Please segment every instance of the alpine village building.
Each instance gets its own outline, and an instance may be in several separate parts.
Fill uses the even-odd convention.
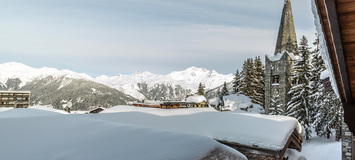
[[[269,114],[269,110],[272,98],[278,97],[281,105],[281,107],[285,112],[286,106],[290,98],[287,94],[291,88],[296,82],[292,82],[292,70],[294,63],[298,58],[299,56],[297,53],[297,41],[294,24],[291,4],[290,0],[285,0],[284,6],[281,19],[275,51],[272,57],[266,55],[265,61],[265,110],[266,114]]]
[[[0,98],[1,104],[0,102],[0,107],[6,107],[21,108],[25,108],[29,107],[30,103],[30,92],[28,91],[0,91]]]

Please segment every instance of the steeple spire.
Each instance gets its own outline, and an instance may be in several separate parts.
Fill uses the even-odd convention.
[[[297,49],[297,41],[294,24],[292,10],[291,4],[290,0],[285,0],[284,8],[283,8],[281,20],[279,30],[276,46],[275,50],[275,54],[284,52],[286,50],[291,53],[298,54],[296,53]]]

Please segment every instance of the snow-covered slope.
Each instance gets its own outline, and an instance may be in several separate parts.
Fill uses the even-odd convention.
[[[195,93],[200,82],[206,86],[205,91],[219,86],[226,82],[231,82],[234,76],[231,74],[226,75],[220,74],[213,70],[211,71],[203,68],[191,67],[183,71],[178,71],[165,75],[154,74],[149,72],[136,72],[131,75],[119,75],[111,77],[106,76],[102,76],[95,78],[83,73],[78,73],[68,70],[57,70],[59,69],[45,67],[41,68],[33,68],[20,63],[12,62],[0,64],[0,90],[17,90],[25,86],[28,84],[46,79],[52,79],[52,81],[57,81],[61,83],[59,89],[69,85],[74,80],[83,80],[98,83],[115,89],[131,96],[137,99],[159,99],[161,98],[173,100],[183,100],[188,94]]]
[[[184,89],[188,94],[196,92],[200,82],[206,86],[205,91],[219,86],[226,82],[232,81],[234,76],[231,74],[226,75],[220,74],[213,70],[211,71],[206,69],[194,67],[191,67],[183,71],[176,71],[169,74],[165,75],[154,74],[149,72],[136,72],[131,75],[119,75],[112,77],[102,76],[95,78],[95,81],[112,87],[116,89],[132,96],[138,99],[143,99],[148,97],[142,93],[142,87],[138,84],[145,84],[147,91],[152,90],[155,88],[165,86],[170,87],[169,90],[179,91],[180,88]]]
[[[11,63],[0,64],[0,90],[31,90],[31,105],[50,105],[56,108],[61,108],[62,104],[70,100],[73,104],[73,109],[78,110],[88,110],[90,106],[101,106],[110,107],[116,105],[125,104],[129,101],[133,101],[135,99],[117,90],[102,84],[94,82],[92,77],[88,76],[88,75],[67,70],[58,70],[54,68],[42,67],[44,68],[33,68],[20,63],[10,62]]]
[[[142,126],[137,126],[116,122],[101,120],[92,115],[66,115],[55,112],[33,109],[14,109],[8,111],[0,112],[0,128],[5,131],[0,133],[1,140],[0,151],[1,159],[12,160],[21,160],[25,159],[46,160],[50,159],[55,160],[95,160],[99,159],[110,160],[116,159],[127,160],[141,160],[145,159],[150,160],[183,159],[225,159],[246,160],[246,157],[237,151],[219,143],[212,139],[204,136],[180,133]]]
[[[0,83],[5,84],[6,84],[7,80],[10,79],[15,79],[17,78],[21,80],[21,82],[18,87],[20,87],[24,86],[27,82],[37,79],[44,78],[49,76],[58,77],[63,77],[75,79],[79,79],[92,80],[92,79],[89,75],[81,73],[77,73],[69,70],[60,70],[53,68],[46,67],[40,68],[34,68],[20,63],[14,62],[7,62],[9,63],[0,64]]]

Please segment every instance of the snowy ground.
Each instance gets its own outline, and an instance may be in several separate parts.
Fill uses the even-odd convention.
[[[294,150],[288,150],[286,154],[287,156],[288,154],[290,158],[291,157],[295,158],[295,160],[304,160],[305,158],[308,160],[341,160],[341,142],[339,141],[340,142],[335,141],[335,137],[334,134],[328,139],[323,137],[319,137],[313,132],[312,136],[314,136],[309,139],[311,140],[304,141],[303,146],[301,153],[298,152]]]
[[[108,121],[91,118],[95,115],[85,114],[65,114],[41,107],[35,107],[26,109],[13,109],[0,112],[0,127],[2,132],[0,132],[0,159],[9,160],[21,160],[25,159],[48,160],[60,160],[64,159],[69,160],[113,159],[132,160],[143,160],[190,159],[237,159],[244,160],[246,158],[238,152],[207,137],[168,131],[140,126],[129,125],[117,122]]]
[[[0,132],[0,154],[3,159],[43,159],[165,159],[198,159],[218,150],[223,153],[240,157],[240,153],[218,143],[210,138],[232,138],[229,140],[237,140],[242,137],[246,142],[251,144],[259,141],[259,146],[268,143],[275,145],[275,138],[280,137],[279,133],[268,137],[270,141],[258,138],[255,130],[275,121],[283,121],[278,128],[285,128],[290,121],[280,118],[266,118],[262,115],[231,112],[217,112],[211,108],[172,109],[168,110],[127,106],[119,106],[108,109],[99,114],[71,114],[51,108],[40,106],[36,106],[29,109],[8,109],[0,108],[0,127],[4,132]],[[303,142],[303,149],[301,153],[294,150],[288,150],[286,154],[293,160],[301,159],[305,157],[309,160],[341,160],[341,142],[334,142],[334,136],[329,139],[313,136],[311,140]],[[238,121],[243,121],[246,117],[266,121],[268,123],[252,120],[260,125],[238,127]],[[271,134],[266,130],[264,134]],[[212,128],[207,131],[205,127]],[[238,130],[233,132],[235,126]],[[235,134],[241,135],[235,138]],[[248,136],[253,138],[248,140]]]

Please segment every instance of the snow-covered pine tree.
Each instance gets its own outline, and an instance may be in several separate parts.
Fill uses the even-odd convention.
[[[241,72],[240,74],[239,70],[237,70],[233,81],[233,89],[232,94],[239,94],[240,92],[241,79],[242,77]]]
[[[311,96],[310,94],[311,99],[311,103],[314,104],[314,108],[317,108],[322,107],[324,99],[324,85],[323,85],[321,77],[320,77],[322,72],[326,69],[325,66],[324,62],[320,55],[319,51],[318,42],[319,41],[317,38],[313,44],[315,45],[315,49],[312,54],[312,71],[311,69],[312,76],[312,80],[311,78],[312,83],[311,85],[312,89]],[[317,113],[313,113],[311,116],[313,117],[313,122],[316,118]]]
[[[285,113],[283,109],[281,107],[282,105],[278,94],[274,94],[272,97],[269,109],[270,113],[270,115],[284,115]]]
[[[294,80],[298,80],[299,83],[294,85],[288,93],[291,98],[287,105],[287,115],[294,117],[301,123],[305,130],[305,134],[307,141],[311,136],[312,115],[316,112],[314,110],[314,106],[311,102],[312,89],[311,82],[312,76],[311,72],[312,68],[310,61],[310,48],[308,45],[308,41],[304,35],[300,42],[300,47],[298,48],[298,52],[302,57],[300,60],[296,61],[293,67],[293,71],[294,71],[292,79]]]
[[[222,88],[220,93],[221,93],[222,96],[228,96],[229,95],[229,91],[228,91],[226,82],[224,82],[224,84]]]
[[[253,71],[254,78],[250,80],[252,80],[251,86],[252,85],[253,94],[250,95],[250,97],[253,103],[260,104],[258,105],[264,106],[265,98],[265,93],[264,88],[265,82],[264,84],[265,78],[265,72],[264,74],[265,69],[264,65],[263,65],[261,60],[260,57],[255,57],[254,64],[254,68],[253,66],[254,72]]]
[[[332,135],[331,129],[337,129],[341,127],[341,112],[342,114],[341,106],[341,102],[339,98],[332,92],[328,92],[325,96],[321,97],[322,103],[318,106],[317,111],[318,111],[314,122],[315,130],[318,136],[323,136],[328,138],[329,140],[331,133]]]
[[[241,93],[249,97],[254,93],[252,85],[253,79],[255,78],[254,67],[254,63],[252,58],[249,58],[245,61],[244,62],[242,72],[241,71],[242,76],[241,83],[240,87]]]
[[[201,83],[199,83],[199,85],[197,93],[199,95],[205,95],[205,89],[204,91],[205,86]]]

